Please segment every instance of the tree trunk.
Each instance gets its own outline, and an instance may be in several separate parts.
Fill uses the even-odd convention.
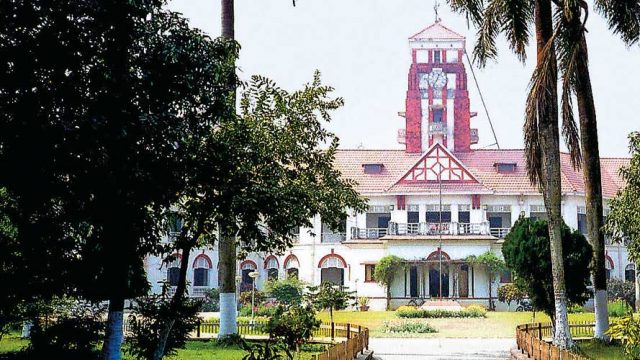
[[[219,256],[219,278],[220,300],[220,328],[218,336],[221,338],[228,335],[237,334],[237,324],[236,279],[236,248],[235,239],[233,235],[226,233],[221,225],[221,235],[218,242]]]
[[[123,340],[124,304],[124,299],[121,298],[117,299],[110,299],[109,304],[107,324],[105,331],[105,340],[102,349],[102,359],[107,360],[121,360],[121,347]]]
[[[189,263],[190,252],[192,248],[192,244],[188,244],[182,248],[182,254],[180,266],[179,280],[174,294],[171,300],[170,309],[170,314],[175,315],[177,314],[177,309],[184,299],[186,290],[187,274]],[[160,331],[158,342],[154,351],[153,360],[161,360],[165,353],[166,344],[170,333],[177,319],[174,316],[165,323]]]
[[[221,34],[223,38],[233,39],[235,38],[234,33],[234,0],[221,0],[221,18],[222,30]]]
[[[386,310],[389,311],[390,309],[390,297],[391,299],[390,283],[387,287],[386,296]]]
[[[593,272],[592,276],[594,288],[595,322],[595,330],[594,337],[603,340],[608,340],[608,336],[605,334],[609,327],[607,303],[604,233],[602,229],[604,223],[603,218],[603,208],[601,174],[596,113],[592,90],[588,65],[588,50],[584,33],[580,40],[577,67],[577,77],[576,91],[579,115],[582,156],[582,165],[585,187],[585,198],[588,238],[593,248]]]
[[[549,101],[537,105],[539,116],[538,128],[541,151],[541,186],[548,217],[555,309],[555,323],[553,343],[563,349],[573,347],[568,320],[564,270],[561,233],[561,227],[563,223],[561,213],[561,204],[562,200],[558,116],[557,93],[557,70],[554,51],[553,53],[552,66],[552,73],[546,75],[552,78],[551,84],[547,89],[549,96]],[[543,61],[543,49],[553,36],[552,10],[550,0],[535,0],[535,20],[537,47],[537,60],[539,64]]]
[[[236,245],[234,234],[226,233],[229,227],[221,224],[218,251],[219,249],[219,258],[220,320],[220,328],[218,336],[223,337],[232,334],[237,334],[237,312],[236,289]],[[222,37],[233,40],[235,36],[234,31],[234,0],[221,0],[221,33]],[[236,86],[234,77],[230,76],[228,83],[228,91],[235,93]]]

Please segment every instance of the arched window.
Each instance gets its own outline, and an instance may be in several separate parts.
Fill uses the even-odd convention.
[[[253,280],[249,275],[250,272],[256,271],[257,268],[256,263],[250,260],[246,260],[242,262],[240,267],[241,269],[242,282],[241,287],[246,289],[251,287],[252,285]]]
[[[278,268],[279,266],[278,261],[276,257],[272,255],[270,255],[265,261],[265,268],[267,271],[267,280],[277,280],[278,278]]]
[[[614,268],[613,260],[608,256],[606,256],[605,260],[606,278],[608,281],[611,277],[612,271]]]
[[[635,264],[631,263],[625,267],[625,280],[630,282],[634,282],[635,280],[636,273],[635,272]]]
[[[294,255],[289,255],[285,260],[284,266],[288,278],[296,278],[296,280],[299,276],[299,262],[296,256]]]
[[[168,264],[167,271],[167,280],[170,286],[177,286],[179,281],[180,269],[180,261],[181,260],[177,259]]]
[[[321,269],[321,282],[328,282],[335,285],[344,286],[344,270],[346,267],[346,263],[342,257],[336,254],[331,254],[324,257],[320,260],[319,266]]]
[[[194,277],[193,286],[209,286],[209,271],[211,268],[211,261],[205,254],[201,254],[196,257],[193,265],[194,273]]]

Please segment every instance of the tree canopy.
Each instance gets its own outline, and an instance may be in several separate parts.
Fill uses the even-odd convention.
[[[629,253],[629,258],[636,263],[640,262],[640,132],[635,132],[629,135],[631,158],[629,165],[620,169],[620,174],[625,183],[625,187],[620,191],[615,198],[610,201],[610,210],[607,218],[606,229],[609,234],[619,241],[626,237],[630,240],[627,246]]]
[[[551,261],[550,244],[548,238],[547,222],[543,220],[535,220],[521,217],[514,225],[505,239],[502,250],[507,266],[514,274],[516,284],[528,294],[535,309],[543,311],[553,318],[555,310],[551,269]],[[572,231],[567,225],[562,226],[563,258],[564,269],[568,279],[572,279],[566,285],[568,302],[575,304],[583,304],[590,296],[588,289],[592,248],[583,235],[577,231]]]

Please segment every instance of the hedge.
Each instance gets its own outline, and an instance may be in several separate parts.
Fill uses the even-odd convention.
[[[412,309],[403,308],[396,311],[396,315],[401,318],[482,318],[486,317],[486,310],[480,307],[471,307],[463,310],[448,310],[438,309],[434,310]]]

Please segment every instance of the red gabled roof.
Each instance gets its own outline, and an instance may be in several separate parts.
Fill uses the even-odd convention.
[[[335,166],[344,176],[357,182],[357,191],[364,193],[438,193],[439,189],[438,184],[429,182],[409,183],[399,181],[425,154],[407,153],[403,150],[337,150]],[[539,193],[538,188],[531,185],[527,175],[524,151],[520,149],[484,149],[453,154],[475,178],[479,182],[450,182],[443,185],[443,193],[477,193],[528,194]],[[603,196],[611,199],[624,184],[618,173],[620,167],[629,164],[630,158],[601,158]],[[561,154],[562,193],[584,193],[584,182],[582,176],[582,170],[573,168],[568,154]],[[361,165],[365,163],[384,163],[384,168],[381,174],[365,174]],[[511,173],[497,173],[495,163],[516,163],[516,170]]]
[[[465,40],[465,37],[441,24],[441,22],[437,22],[424,29],[410,37],[409,40],[431,39],[442,40]]]

